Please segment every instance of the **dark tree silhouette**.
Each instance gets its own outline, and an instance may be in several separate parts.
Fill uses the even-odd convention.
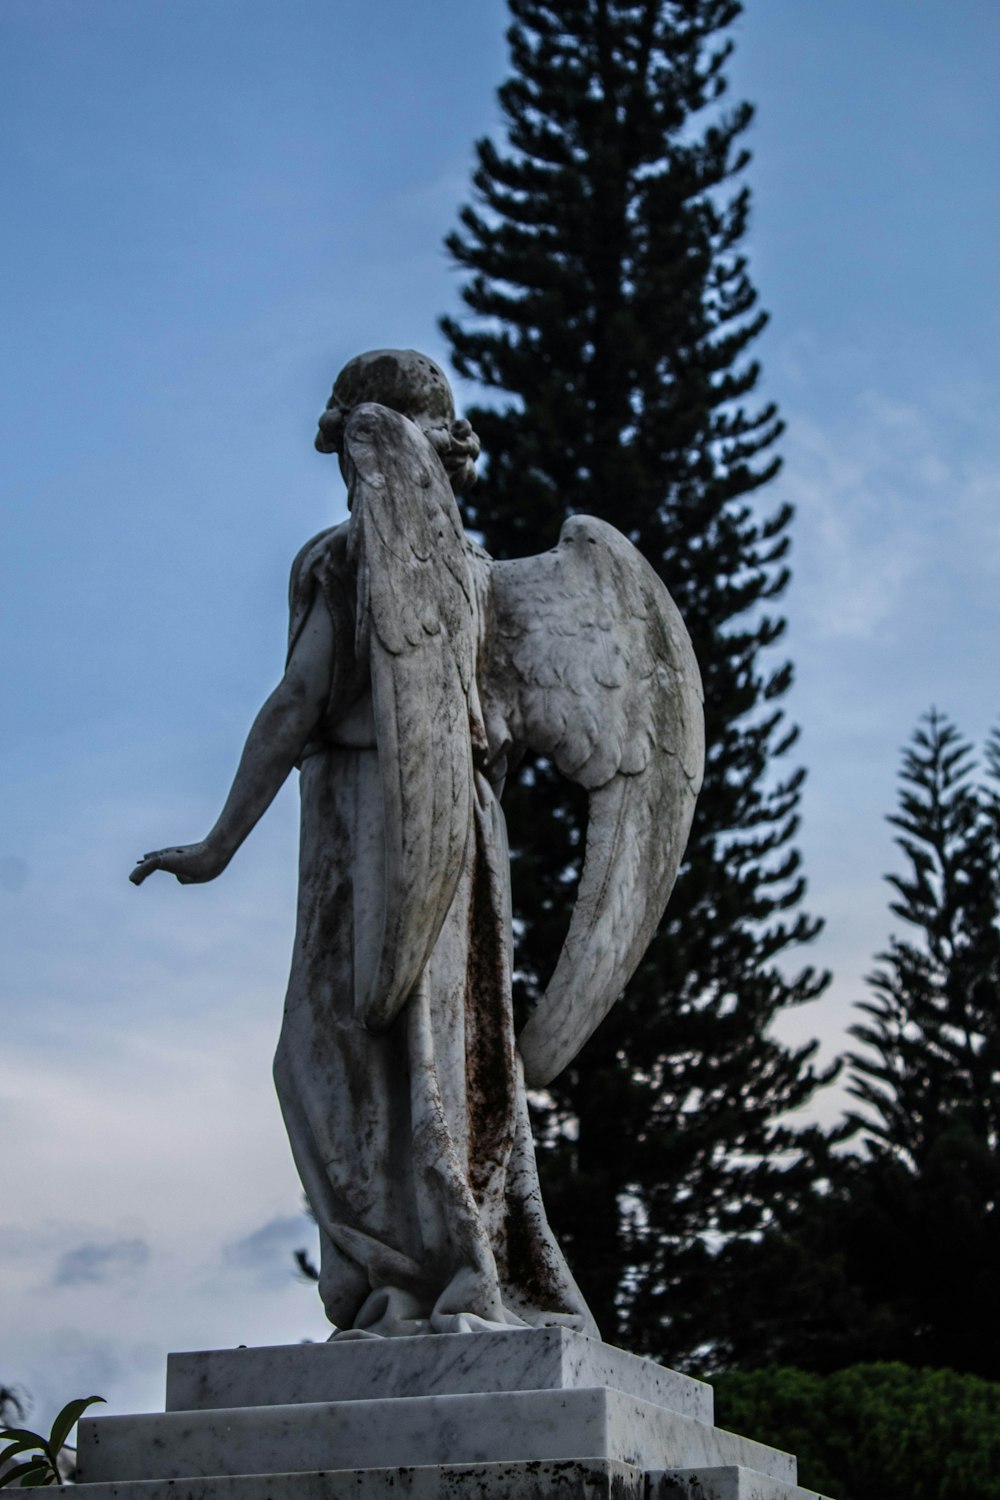
[[[724,103],[727,29],[741,10],[732,0],[510,0],[512,75],[500,90],[507,143],[478,142],[473,197],[446,243],[462,272],[466,316],[441,320],[458,370],[497,394],[470,413],[487,453],[486,475],[466,506],[466,519],[496,556],[523,555],[552,545],[564,517],[577,510],[605,517],[628,535],[665,579],[691,631],[705,680],[708,754],[706,779],[685,863],[662,929],[622,1002],[538,1108],[537,1133],[549,1212],[606,1337],[680,1362],[696,1357],[698,1301],[711,1280],[714,1237],[752,1234],[810,1170],[782,1116],[805,1101],[817,1085],[812,1046],[787,1049],[767,1033],[778,1012],[818,995],[826,979],[808,968],[795,975],[775,960],[814,937],[820,924],[799,910],[805,886],[794,841],[803,771],[783,766],[797,736],[779,708],[793,669],[770,655],[785,625],[770,609],[787,584],[790,506],[761,510],[757,494],[779,471],[774,446],[783,428],[774,405],[755,398],[760,372],[749,350],[765,324],[742,249],[749,212],[744,139],[752,108]],[[514,859],[519,1004],[530,1008],[555,962],[579,864],[583,808],[543,760],[534,762],[505,795]]]
[[[891,908],[916,936],[909,940],[894,937],[870,980],[875,997],[859,1006],[868,1019],[850,1029],[864,1050],[850,1054],[853,1094],[865,1108],[854,1117],[876,1152],[888,1152],[913,1172],[921,1170],[946,1134],[962,1132],[996,1153],[1000,1140],[1000,850],[995,789],[973,783],[971,751],[952,724],[932,709],[904,755],[899,811],[890,820],[899,831],[897,843],[909,863],[907,874],[888,877],[897,894]],[[995,735],[986,750],[994,776],[1000,767],[1000,745]]]
[[[872,998],[859,1005],[865,1019],[851,1029],[860,1049],[851,1054],[851,1090],[861,1107],[848,1122],[860,1136],[860,1151],[828,1160],[829,1188],[782,1207],[779,1221],[760,1243],[731,1246],[720,1259],[717,1299],[707,1321],[721,1363],[754,1365],[779,1360],[826,1372],[860,1361],[895,1360],[1000,1378],[1000,1062],[1000,741],[995,734],[987,746],[987,779],[976,782],[968,746],[947,719],[932,711],[904,753],[898,811],[892,816],[906,873],[890,875],[893,913],[906,924],[907,936],[893,936],[871,978]]]

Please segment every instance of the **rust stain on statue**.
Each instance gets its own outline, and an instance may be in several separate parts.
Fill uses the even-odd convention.
[[[513,1115],[516,1087],[509,995],[506,980],[506,935],[499,920],[493,878],[477,826],[469,908],[469,948],[465,992],[468,1154],[470,1183],[477,1200],[481,1201],[497,1168],[505,1164],[513,1140]]]
[[[511,1194],[507,1200],[502,1243],[498,1250],[498,1262],[505,1270],[509,1281],[537,1307],[557,1311],[574,1311],[565,1305],[565,1289],[539,1230],[539,1223],[521,1197]],[[541,1213],[540,1199],[537,1205]]]

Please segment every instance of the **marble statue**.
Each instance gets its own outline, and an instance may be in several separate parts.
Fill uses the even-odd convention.
[[[497,563],[464,534],[454,496],[472,484],[479,443],[468,422],[457,420],[448,381],[434,362],[413,351],[380,351],[356,357],[340,374],[318,428],[317,449],[339,455],[351,517],[307,543],[292,565],[287,670],[254,722],[220,820],[202,842],[148,853],[131,874],[136,885],[157,869],[186,882],[208,881],[223,870],[294,767],[300,771],[301,831],[297,928],[274,1077],[292,1148],[321,1240],[320,1293],[337,1338],[560,1325],[597,1336],[593,1319],[545,1219],[529,1127],[525,1089],[544,1087],[576,1055],[632,975],[663,913],[687,838],[703,765],[702,685],[687,631],[663,584],[629,541],[608,524],[582,515],[568,519],[553,550],[527,559]],[[585,856],[575,908],[546,993],[516,1040],[512,1018],[509,860],[500,796],[505,776],[526,751],[542,754],[590,794]]]

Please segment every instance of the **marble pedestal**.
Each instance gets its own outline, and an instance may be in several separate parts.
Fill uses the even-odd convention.
[[[797,1486],[794,1457],[715,1427],[709,1386],[564,1329],[551,1328],[178,1354],[168,1359],[167,1408],[163,1414],[82,1419],[77,1458],[81,1500],[455,1500],[790,1500],[816,1500]]]

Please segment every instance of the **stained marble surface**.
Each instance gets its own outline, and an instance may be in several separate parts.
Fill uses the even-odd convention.
[[[648,1485],[644,1500],[825,1500],[815,1492],[738,1466],[718,1467],[652,1472],[647,1475]]]
[[[330,1500],[334,1497],[349,1496],[351,1500],[474,1500],[550,1500],[557,1494],[560,1500],[646,1500],[644,1472],[632,1466],[601,1459],[586,1459],[563,1462],[527,1462],[333,1471],[271,1475],[218,1476],[184,1481],[180,1494],[177,1480],[102,1483],[83,1486],[80,1500]]]
[[[574,1500],[824,1500],[814,1492],[737,1466],[645,1472],[633,1466],[601,1458],[554,1462],[530,1461],[503,1463],[305,1472],[300,1474],[213,1476],[183,1481],[183,1500],[331,1500],[331,1496],[348,1495],[354,1500],[467,1500],[470,1496],[501,1500]],[[79,1500],[179,1500],[177,1480],[85,1484]]]
[[[493,561],[464,531],[455,497],[472,483],[479,440],[456,409],[444,371],[415,350],[378,349],[356,356],[338,375],[317,436],[319,451],[340,456],[351,518],[311,539],[293,562],[286,672],[253,721],[226,803],[205,839],[152,851],[131,872],[136,885],[160,871],[191,885],[219,877],[297,765],[301,800],[298,917],[274,1079],[294,1158],[319,1231],[320,1297],[335,1329],[398,1337],[561,1325],[597,1336],[597,1327],[544,1215],[530,1127],[526,1089],[545,1086],[567,1066],[623,992],[661,921],[687,842],[704,764],[703,689],[690,637],[663,581],[627,537],[597,517],[570,516],[555,546],[534,557]],[[513,1006],[509,851],[500,794],[511,760],[539,752],[587,797],[587,832],[572,913],[546,991],[517,1034]]]
[[[170,1354],[168,1361],[166,1410],[177,1411],[399,1397],[453,1395],[539,1389],[557,1390],[605,1386],[708,1424],[714,1420],[712,1387],[649,1361],[559,1327],[500,1332],[446,1335]]]
[[[89,1419],[81,1421],[78,1452],[80,1480],[158,1479],[244,1473],[277,1473],[366,1467],[375,1457],[380,1467],[600,1457],[651,1469],[740,1465],[791,1483],[796,1477],[794,1457],[610,1389],[567,1389],[288,1405]]]

